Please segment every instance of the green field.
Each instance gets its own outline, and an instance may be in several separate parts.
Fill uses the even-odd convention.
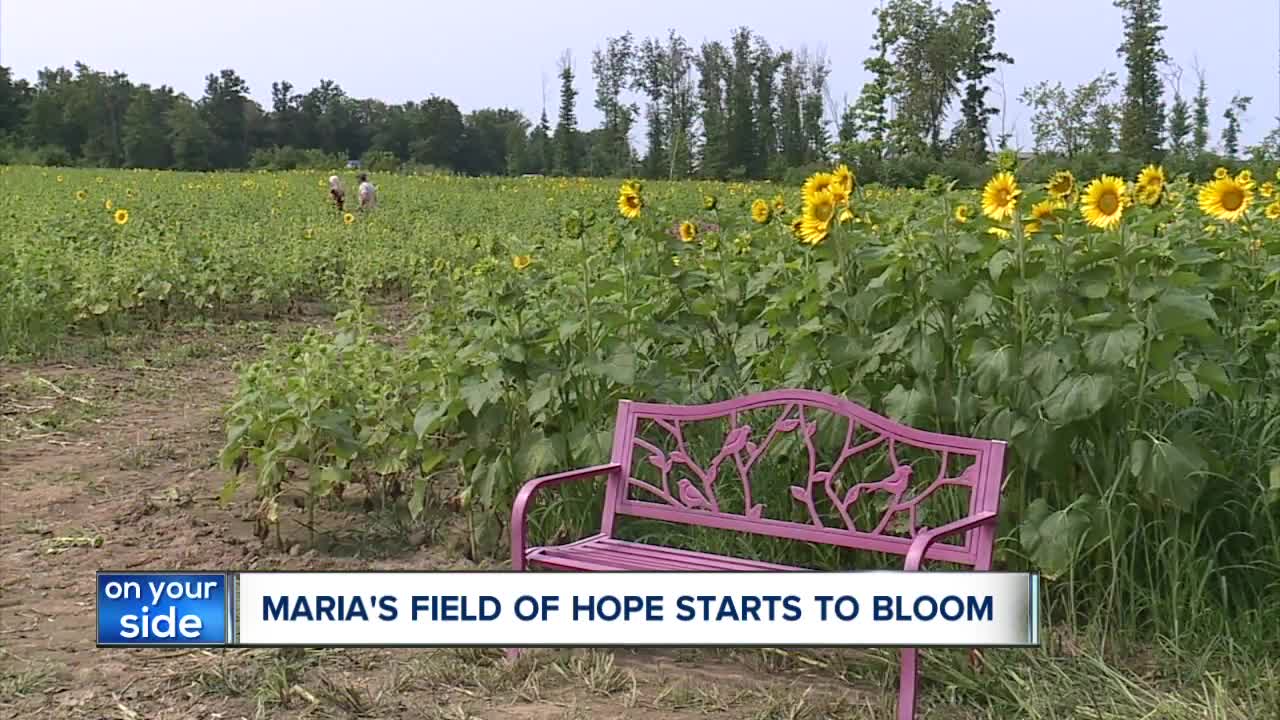
[[[185,173],[6,167],[0,170],[0,350],[14,417],[23,418],[52,362],[94,368],[127,356],[151,365],[189,328],[234,339],[191,345],[179,366],[228,375],[212,419],[218,441],[201,456],[224,470],[200,476],[210,518],[248,516],[269,552],[326,548],[324,520],[352,496],[366,498],[364,524],[392,523],[400,542],[425,526],[452,528],[460,553],[481,564],[503,557],[511,496],[529,476],[604,461],[616,402],[624,397],[692,404],[780,386],[827,390],[918,427],[1010,441],[997,567],[1043,572],[1053,627],[1045,654],[997,652],[985,675],[926,665],[927,702],[972,717],[1263,717],[1280,702],[1280,384],[1280,210],[1270,177],[1178,178],[1127,187],[1115,207],[1110,228],[1089,225],[1087,177],[1058,198],[1045,185],[1023,181],[1007,219],[984,214],[981,191],[855,188],[846,207],[838,195],[825,230],[797,239],[793,219],[822,220],[821,198],[788,185],[648,181],[636,189],[638,217],[623,217],[617,180],[382,176],[377,210],[340,215],[327,201],[326,173]],[[828,569],[862,561],[792,546],[636,526],[634,534],[659,541]],[[600,501],[584,488],[544,507],[536,520],[543,537],[590,530]],[[787,656],[786,666],[821,667],[831,681],[852,681],[843,656]],[[39,426],[17,422],[0,451],[34,452]],[[269,332],[260,349],[246,338]]]

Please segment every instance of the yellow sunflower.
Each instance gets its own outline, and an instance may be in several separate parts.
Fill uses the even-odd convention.
[[[84,190],[78,190],[75,194],[76,199],[79,201],[83,201],[87,199],[87,192]]]
[[[1265,209],[1265,216],[1267,219],[1275,221],[1280,220],[1280,199],[1269,204]]]
[[[1002,240],[1006,240],[1011,237],[1011,233],[1007,230],[1001,227],[989,227],[986,232]]]
[[[1145,205],[1153,205],[1158,202],[1164,189],[1166,179],[1164,169],[1159,166],[1152,164],[1147,166],[1139,173],[1136,183],[1136,196],[1139,202]]]
[[[849,208],[845,208],[841,210],[838,220],[840,224],[846,224],[854,219],[854,215]]]
[[[104,208],[109,211],[113,209],[114,206],[112,200],[108,198],[104,202]]]
[[[772,203],[774,212],[780,214],[785,212],[786,208],[786,204],[784,196],[781,193],[774,196]]]
[[[129,213],[127,209],[121,208],[116,210],[113,216],[114,220],[117,225],[125,225],[129,220]]]
[[[1063,170],[1055,173],[1050,179],[1047,185],[1047,189],[1050,194],[1058,198],[1065,198],[1071,195],[1075,188],[1075,179],[1072,173],[1068,170]]]
[[[1031,209],[1031,213],[1033,221],[1040,222],[1055,220],[1054,215],[1055,211],[1063,207],[1063,203],[1060,201],[1049,199],[1035,204]]]
[[[684,221],[679,225],[678,232],[680,239],[686,243],[694,241],[697,235],[697,227],[692,221]]]
[[[750,213],[752,218],[756,223],[763,224],[767,223],[770,219],[771,215],[771,209],[769,203],[762,199],[756,199],[751,206]]]
[[[65,178],[61,175],[57,175],[56,178],[56,182],[59,183],[63,183]]]
[[[836,181],[833,174],[818,172],[807,179],[803,187],[803,193],[806,204],[813,196],[820,193],[829,193],[831,187]]]
[[[514,255],[512,259],[512,265],[515,270],[524,270],[531,264],[532,260],[531,255]]]
[[[343,223],[349,225],[355,222],[355,217],[352,213],[348,212],[343,214]]]
[[[826,238],[830,230],[830,220],[823,221],[810,216],[805,216],[802,220],[799,234],[802,241],[810,245],[818,245]]]
[[[717,206],[718,201],[716,197],[712,195],[705,195],[703,198],[703,206],[705,210],[714,210]]]
[[[843,189],[844,193],[847,195],[852,193],[855,187],[855,176],[846,164],[841,164],[833,171],[832,175],[837,186]]]
[[[626,183],[621,190],[618,198],[617,205],[621,214],[628,219],[635,219],[639,217],[643,205],[643,201],[638,193],[631,190]]]
[[[1236,175],[1236,181],[1240,184],[1247,187],[1248,189],[1252,189],[1255,185],[1251,170],[1245,169]]]
[[[1264,198],[1270,199],[1275,194],[1275,187],[1274,183],[1270,181],[1266,181],[1259,186],[1259,194]]]
[[[1213,175],[1214,179],[1220,180],[1227,178],[1229,173],[1226,168],[1221,166],[1216,168]]]
[[[1234,223],[1244,217],[1252,200],[1252,188],[1228,176],[1207,183],[1200,191],[1198,200],[1201,211],[1218,220]]]
[[[955,209],[953,213],[954,220],[959,224],[964,224],[968,222],[971,217],[971,208],[967,205],[958,205]]]
[[[822,223],[829,223],[835,214],[836,204],[832,193],[825,191],[820,191],[806,198],[804,213],[805,218],[815,220]]]
[[[1041,231],[1042,227],[1040,223],[1036,221],[1032,221],[1024,224],[1023,229],[1025,235],[1032,235]]]
[[[1081,208],[1081,213],[1090,226],[1102,229],[1111,229],[1119,223],[1128,202],[1124,180],[1117,177],[1104,175],[1089,183],[1085,188]]]
[[[790,228],[793,234],[798,238],[800,238],[803,225],[803,216],[797,216],[790,221]]]
[[[1012,173],[1006,171],[998,173],[989,180],[982,193],[982,208],[985,215],[994,221],[1005,221],[1012,217],[1021,192]]]

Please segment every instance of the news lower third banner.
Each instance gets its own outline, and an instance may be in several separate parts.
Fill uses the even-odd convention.
[[[344,647],[698,647],[1039,647],[1039,575],[1023,573],[973,572],[624,572],[608,573],[424,572],[239,572],[99,573],[97,580],[98,646]]]

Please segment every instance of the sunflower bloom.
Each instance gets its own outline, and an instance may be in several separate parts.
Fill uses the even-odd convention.
[[[56,178],[56,182],[59,183],[63,183],[65,178],[61,175],[57,175]]]
[[[113,216],[114,222],[118,225],[125,225],[129,220],[129,213],[127,209],[121,208],[115,211]]]
[[[1068,170],[1056,171],[1047,184],[1047,189],[1050,194],[1060,199],[1064,199],[1072,194],[1075,188],[1075,179],[1072,173]]]
[[[1251,170],[1245,169],[1236,175],[1236,182],[1246,187],[1251,190],[1255,185]]]
[[[970,220],[972,211],[968,205],[958,205],[953,212],[953,219],[959,224],[965,224]]]
[[[1259,188],[1259,194],[1264,198],[1270,199],[1275,194],[1275,187],[1274,183],[1270,181],[1265,181]]]
[[[1021,192],[1012,173],[1005,171],[997,174],[991,178],[984,188],[982,195],[982,208],[985,215],[994,221],[1006,221],[1012,217]]]
[[[643,201],[638,193],[630,189],[630,185],[624,184],[618,198],[617,205],[620,213],[623,217],[633,220],[639,217],[643,205]]]
[[[1199,194],[1198,203],[1201,211],[1215,219],[1231,223],[1238,222],[1246,213],[1252,200],[1252,188],[1228,176],[1210,182],[1203,186]]]
[[[765,224],[770,220],[771,214],[771,209],[769,203],[762,199],[756,199],[751,206],[750,213],[753,220],[759,224]]]
[[[1280,199],[1271,203],[1266,207],[1264,212],[1267,219],[1274,221],[1280,220]]]
[[[1085,187],[1081,204],[1081,213],[1088,224],[1094,227],[1106,230],[1114,227],[1119,223],[1128,202],[1124,179],[1105,175],[1092,181]]]
[[[855,187],[855,176],[846,164],[840,164],[832,173],[836,185],[842,189],[846,195],[851,194]]]
[[[1139,173],[1136,183],[1136,197],[1139,202],[1149,206],[1157,203],[1164,189],[1166,181],[1165,173],[1162,167],[1153,164],[1147,166]]]
[[[833,174],[818,172],[807,179],[803,187],[803,194],[805,202],[809,203],[814,196],[820,193],[828,193],[832,186],[835,182],[835,178]]]
[[[1214,179],[1220,180],[1227,178],[1229,173],[1226,168],[1221,166],[1216,168],[1213,175]]]
[[[1002,240],[1007,240],[1011,237],[1011,233],[1003,227],[989,227],[986,232]]]
[[[705,195],[703,198],[703,208],[708,211],[716,209],[718,202],[716,197],[712,195]]]
[[[520,271],[526,269],[531,264],[532,260],[531,255],[514,255],[512,259],[512,265],[515,270]]]
[[[113,209],[114,206],[112,200],[108,198],[104,202],[104,208],[109,211]]]
[[[801,238],[801,233],[803,226],[803,217],[797,216],[791,220],[789,224],[791,231],[796,238]]]
[[[781,194],[776,194],[772,201],[774,212],[778,214],[784,213],[786,209],[786,204],[784,196]]]
[[[343,220],[344,224],[349,225],[355,222],[355,217],[352,213],[348,212],[343,214]]]
[[[76,199],[82,202],[86,200],[88,193],[84,190],[78,190],[75,194]]]
[[[849,208],[845,208],[841,210],[838,220],[840,224],[846,224],[854,219],[854,214]]]
[[[692,221],[684,221],[679,225],[678,232],[679,236],[682,241],[687,243],[695,240],[697,235],[697,227]]]
[[[1051,221],[1056,219],[1054,215],[1055,211],[1061,209],[1065,206],[1061,201],[1053,200],[1045,200],[1033,205],[1031,212],[1033,220],[1039,222]]]
[[[828,235],[830,231],[830,220],[822,221],[815,218],[806,216],[802,220],[799,234],[802,241],[810,245],[816,246],[822,242]]]

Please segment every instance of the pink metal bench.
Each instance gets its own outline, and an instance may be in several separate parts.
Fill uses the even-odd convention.
[[[1006,444],[912,429],[836,396],[805,390],[777,390],[712,404],[687,406],[621,401],[617,416],[610,463],[538,478],[525,483],[515,500],[511,527],[513,570],[536,566],[567,571],[795,571],[803,568],[633,542],[617,537],[616,521],[623,516],[903,556],[905,571],[917,571],[924,560],[948,562],[983,571],[990,570]],[[565,545],[528,547],[526,523],[531,499],[545,487],[602,476],[607,480],[600,533]],[[902,650],[898,718],[912,720],[916,714],[918,649],[906,648]],[[774,481],[771,488],[752,482],[752,470],[761,470]]]

